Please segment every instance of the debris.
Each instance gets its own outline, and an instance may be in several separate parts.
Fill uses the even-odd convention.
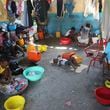
[[[65,105],[67,106],[71,106],[72,104],[72,102],[70,101],[66,101]]]

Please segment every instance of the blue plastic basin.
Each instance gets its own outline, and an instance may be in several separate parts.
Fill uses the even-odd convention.
[[[8,27],[9,31],[15,31],[17,27],[16,25],[9,25]]]
[[[41,79],[44,73],[44,68],[40,66],[34,66],[26,68],[23,72],[24,77],[31,81],[37,81]]]

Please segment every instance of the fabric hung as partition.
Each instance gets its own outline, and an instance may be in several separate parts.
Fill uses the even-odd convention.
[[[109,39],[110,37],[110,0],[105,0],[104,3],[104,9],[102,22],[103,27],[102,25],[103,29],[102,28],[103,32],[102,38],[103,37]]]
[[[102,0],[99,0],[99,12],[102,12]]]
[[[17,16],[18,16],[17,13],[17,8],[16,1],[14,0],[8,0],[6,6],[7,11],[8,15],[8,18],[10,21],[14,21]]]
[[[47,19],[47,13],[49,9],[50,6],[47,0],[34,0],[34,3],[33,3],[35,7],[35,11],[38,23],[44,23]]]
[[[64,2],[64,10],[67,11],[68,15],[71,16],[74,8],[74,4],[73,0],[67,0],[65,4]]]
[[[93,14],[94,19],[100,20],[99,19],[99,1],[97,0],[85,0],[85,5],[84,16],[86,17],[91,14]]]
[[[18,15],[21,15],[23,11],[23,0],[18,0],[17,11]]]
[[[32,13],[33,7],[31,1],[32,0],[27,0],[27,10],[28,14],[29,26],[31,27],[33,24]]]
[[[25,26],[29,26],[29,22],[27,9],[27,1],[23,1],[24,6],[23,9],[23,15],[21,19],[22,19],[22,24]]]
[[[59,17],[63,16],[63,0],[57,0],[57,16]]]

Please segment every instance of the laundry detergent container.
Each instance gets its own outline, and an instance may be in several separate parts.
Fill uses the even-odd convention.
[[[18,95],[14,96],[13,96],[9,98],[5,101],[4,106],[6,110],[24,110],[25,100],[26,99],[22,96]]]
[[[44,72],[44,68],[40,66],[34,66],[26,68],[23,72],[24,77],[26,78],[30,81],[36,81],[40,80],[43,76]]]

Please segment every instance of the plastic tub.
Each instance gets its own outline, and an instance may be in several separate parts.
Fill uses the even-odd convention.
[[[95,94],[96,98],[99,103],[105,105],[110,105],[110,89],[109,89],[105,87],[98,87],[97,89],[96,87]]]
[[[60,40],[60,44],[63,45],[67,45],[71,44],[71,39],[69,38],[61,38]]]
[[[13,96],[9,98],[5,101],[4,106],[6,110],[24,110],[24,108],[25,100],[23,96],[17,95],[18,96]]]
[[[8,25],[8,30],[11,31],[15,31],[16,29],[16,25],[15,24],[13,25]]]
[[[44,68],[40,66],[34,66],[26,68],[23,72],[23,74],[25,77],[26,78],[31,81],[37,81],[41,79],[44,73]]]

